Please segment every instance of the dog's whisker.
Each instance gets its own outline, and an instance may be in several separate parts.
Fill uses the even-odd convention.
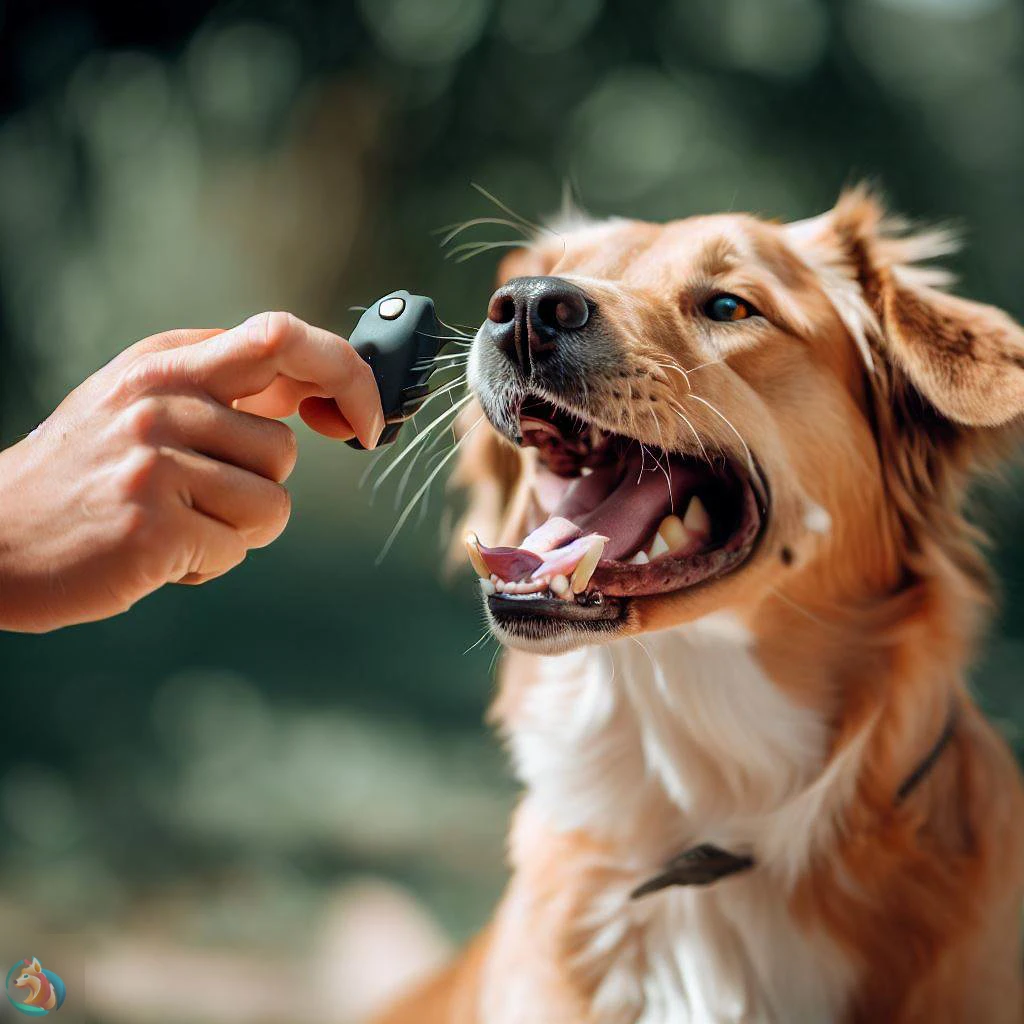
[[[420,431],[416,435],[413,439],[395,458],[385,469],[372,486],[375,493],[383,483],[406,458],[428,439],[432,431],[438,427],[446,419],[453,416],[460,409],[472,399],[473,395],[466,395],[461,398],[450,407],[446,409]],[[448,390],[454,389],[458,384],[453,384]],[[431,397],[438,397],[440,393]]]
[[[681,419],[693,434],[702,454],[703,458],[711,465],[712,461],[704,445],[702,438],[693,423],[685,413],[680,405],[673,399],[669,399],[669,403],[679,419]]]
[[[661,464],[660,458],[656,458],[656,463],[665,475],[668,487],[670,503],[670,510],[673,514],[675,511],[671,471],[671,459],[665,444],[664,437],[659,418],[653,409],[649,411],[658,433],[661,450],[666,454],[667,471]]]
[[[522,233],[525,241],[529,242],[529,237],[522,224],[505,218],[493,217],[477,217],[436,230],[436,233],[446,232],[439,243],[439,247],[444,247],[460,234],[473,227],[484,225],[495,225],[509,227]]]
[[[683,371],[686,374],[693,373],[707,367],[720,364],[724,362],[724,359],[719,358],[719,359],[710,360]]]
[[[373,472],[389,453],[388,447],[386,447],[374,452],[366,467],[362,473],[359,480],[358,485],[360,489],[364,487],[367,481]]]
[[[487,626],[481,635],[472,645],[462,652],[463,656],[467,655],[493,637],[489,626]]]
[[[692,390],[691,389],[688,373],[689,372],[673,361],[669,363],[655,363],[655,365],[664,369],[676,371],[682,375],[686,384],[688,390]]]
[[[567,250],[567,242],[565,237],[548,226],[540,223],[533,222],[523,217],[482,186],[475,182],[471,182],[471,186],[479,193],[497,206],[518,222],[528,228],[535,234],[545,233],[558,239],[562,245],[562,252],[563,258]]]
[[[492,242],[467,243],[453,248],[448,251],[448,257],[453,259],[454,263],[462,263],[491,250],[502,248],[520,248],[523,243],[517,240],[501,240]]]
[[[427,454],[428,468],[431,463],[431,459],[435,450],[444,440],[449,430],[454,428],[454,422],[434,432],[434,436],[430,443],[420,448],[409,463],[400,478],[393,507],[397,510],[401,505],[414,470],[422,454]]]
[[[686,396],[703,404],[719,417],[733,432],[740,442],[746,455],[748,472],[755,487],[761,492],[762,490],[760,478],[755,465],[751,451],[745,440],[732,422],[718,409],[712,403],[701,397],[691,393]],[[763,501],[765,496],[762,492],[760,495]]]
[[[467,429],[465,434],[455,443],[429,475],[406,506],[395,525],[376,560],[375,564],[379,565],[386,556],[405,523],[420,500],[441,471],[459,451],[469,436],[484,419],[482,415]]]

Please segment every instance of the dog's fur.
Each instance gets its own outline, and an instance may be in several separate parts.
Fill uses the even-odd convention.
[[[1019,922],[1024,875],[1024,794],[1014,759],[964,690],[963,671],[989,599],[986,573],[960,509],[969,472],[1002,450],[1024,411],[1024,333],[1005,313],[946,294],[941,274],[920,265],[952,247],[945,233],[913,233],[885,218],[876,197],[859,188],[815,220],[783,226],[736,214],[694,218],[661,226],[621,220],[576,226],[508,257],[502,275],[551,274],[584,286],[616,329],[623,372],[593,385],[590,411],[607,427],[665,448],[703,445],[742,458],[749,444],[772,490],[769,521],[753,555],[733,573],[682,592],[633,600],[621,633],[598,646],[568,634],[553,655],[515,649],[507,654],[494,713],[525,789],[510,835],[513,876],[495,919],[455,964],[384,1017],[388,1024],[707,1022],[931,1022],[1019,1022],[1023,1008]],[[534,452],[515,450],[485,425],[467,440],[459,477],[472,489],[471,524],[485,538],[519,540]],[[755,854],[755,869],[702,888],[673,888],[633,901],[629,892],[686,847],[700,841]],[[766,316],[756,325],[702,325],[694,307],[710,287],[747,296]],[[956,709],[952,740],[904,803],[895,794],[940,736],[951,708]]]

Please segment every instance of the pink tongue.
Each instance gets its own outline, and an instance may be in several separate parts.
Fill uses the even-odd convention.
[[[501,579],[510,582],[560,574],[570,576],[590,547],[592,535],[598,534],[608,539],[602,559],[620,560],[632,555],[655,530],[662,518],[671,511],[682,514],[685,500],[700,479],[699,472],[677,463],[663,473],[648,456],[646,467],[638,450],[622,465],[608,465],[574,481],[567,489],[554,515],[527,537],[519,547],[479,548],[481,557],[489,570]]]
[[[621,479],[600,481],[605,485],[604,497],[592,490],[597,472],[572,484],[555,514],[569,517],[585,534],[599,533],[610,538],[603,554],[603,559],[620,560],[634,554],[654,532],[664,516],[672,512],[683,516],[687,497],[701,480],[700,471],[677,462],[662,471],[648,455],[645,464],[640,452],[634,452],[628,460]]]

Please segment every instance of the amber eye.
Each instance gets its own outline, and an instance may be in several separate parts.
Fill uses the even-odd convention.
[[[723,293],[712,298],[703,306],[703,312],[711,319],[717,321],[737,321],[746,319],[757,314],[756,310],[742,299],[735,295]]]

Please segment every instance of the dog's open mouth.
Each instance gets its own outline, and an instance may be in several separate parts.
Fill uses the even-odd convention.
[[[538,448],[538,469],[534,492],[535,517],[526,536],[517,547],[486,547],[472,534],[466,538],[468,553],[494,608],[514,617],[541,615],[574,620],[617,619],[622,599],[677,591],[725,574],[743,562],[755,544],[763,520],[764,505],[753,470],[719,454],[669,452],[602,429],[543,400],[528,399],[520,412],[521,445]]]

